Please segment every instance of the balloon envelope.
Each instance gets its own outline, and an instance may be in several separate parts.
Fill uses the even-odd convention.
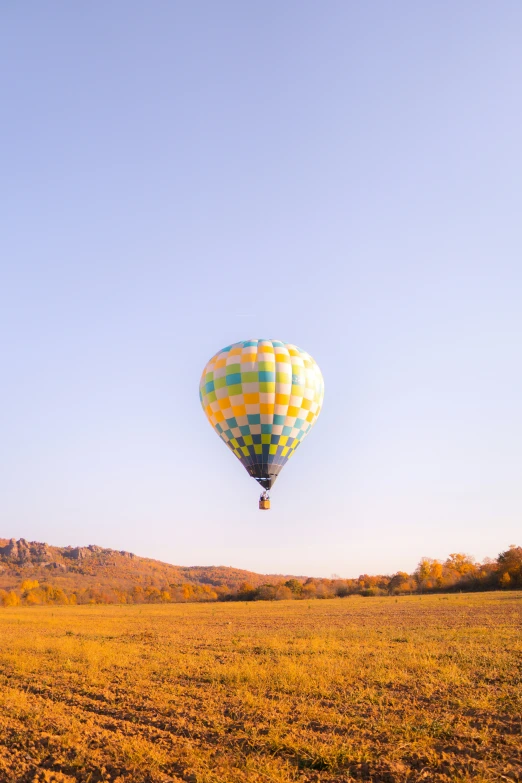
[[[324,383],[319,367],[310,355],[295,345],[275,340],[258,340],[252,339],[231,345],[216,353],[205,366],[200,383],[200,397],[202,406],[212,426],[250,474],[267,490],[272,486],[283,467],[309,432],[320,412],[324,394]]]

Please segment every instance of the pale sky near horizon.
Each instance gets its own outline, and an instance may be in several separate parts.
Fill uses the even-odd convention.
[[[84,4],[3,2],[0,12],[0,357],[0,535],[63,545],[97,544],[184,565],[231,565],[260,572],[342,576],[412,570],[421,556],[441,557],[462,550],[482,559],[522,541],[522,142],[522,4],[513,1],[343,2],[100,2]],[[255,336],[294,342],[313,355],[325,375],[325,404],[315,428],[283,472],[272,493],[273,507],[268,515],[257,511],[258,486],[212,431],[199,405],[198,382],[204,364],[219,348]]]

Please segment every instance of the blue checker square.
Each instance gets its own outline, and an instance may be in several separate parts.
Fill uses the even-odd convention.
[[[275,382],[275,372],[271,371],[259,371],[259,382]]]
[[[216,430],[220,433],[224,432],[220,424],[218,422],[215,426]]]
[[[271,424],[261,424],[261,433],[264,434],[271,434],[272,432],[273,425]]]
[[[301,428],[304,420],[302,419],[297,418],[295,422],[295,427],[297,428]]]
[[[231,429],[227,429],[223,434],[227,436],[230,439],[234,437],[232,432]]]
[[[251,425],[256,425],[261,423],[260,420],[260,414],[247,414],[248,422]]]
[[[251,434],[250,433],[250,427],[247,425],[242,425],[244,426],[240,426],[240,431],[243,436]]]
[[[229,386],[240,384],[241,384],[241,373],[234,373],[226,375],[226,385]]]
[[[227,422],[227,424],[230,429],[239,427],[238,426],[235,416],[231,418],[226,420]]]
[[[274,414],[273,421],[274,425],[284,425],[284,422],[286,417],[284,415],[278,414]]]
[[[261,434],[253,434],[252,436],[253,444],[261,444]]]
[[[285,425],[283,428],[282,433],[283,435],[288,436],[290,435],[292,428],[292,427]]]

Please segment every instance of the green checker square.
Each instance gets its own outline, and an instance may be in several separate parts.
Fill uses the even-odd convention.
[[[271,438],[270,434],[262,434],[261,437],[261,443],[264,444],[270,444],[271,440]]]
[[[260,393],[275,393],[275,382],[262,382],[260,383],[260,387],[259,389]]]
[[[241,366],[238,362],[234,364],[226,365],[226,375],[237,373],[241,373]]]
[[[259,370],[262,371],[271,371],[271,372],[275,371],[275,362],[271,361],[273,362],[259,362]]]
[[[206,399],[207,399],[207,405],[213,402],[217,399],[215,391],[213,391],[209,393]]]
[[[244,437],[244,441],[245,445],[249,445],[247,446],[253,445],[253,440],[251,435],[245,435]]]
[[[254,452],[259,455],[262,454],[262,448],[261,444],[254,444]]]
[[[238,441],[234,438],[233,437],[230,441],[230,442],[234,448],[239,448],[239,446]]]
[[[215,379],[214,384],[215,389],[219,389],[225,387],[226,387],[226,376],[225,376]]]
[[[236,384],[228,387],[228,391],[229,397],[242,394],[242,385],[240,384]]]
[[[242,372],[241,375],[242,383],[251,383],[258,382],[259,378],[258,373],[257,371],[248,371],[246,372]]]
[[[205,379],[205,383],[207,383],[214,380],[214,375],[213,371],[211,372],[206,373]]]

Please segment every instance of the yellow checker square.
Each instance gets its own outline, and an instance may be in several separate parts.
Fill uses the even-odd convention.
[[[290,406],[288,407],[287,416],[290,417],[296,417],[298,416],[299,408],[295,406]]]
[[[244,456],[248,457],[250,456],[249,449],[245,446],[241,447],[241,449]]]
[[[274,406],[273,404],[265,403],[261,403],[259,404],[260,414],[264,414],[273,415],[274,411]]]
[[[262,448],[261,444],[254,444],[254,450],[255,454],[260,455],[262,454]]]
[[[269,448],[269,454],[274,455],[276,454],[277,450],[277,445],[275,444],[271,444]]]
[[[234,412],[234,417],[238,418],[239,417],[246,416],[247,414],[246,409],[244,405],[240,405],[238,406],[232,406],[233,414]]]
[[[242,396],[244,396],[244,400],[245,404],[250,405],[257,405],[259,402],[259,393],[246,393]]]
[[[287,405],[289,404],[290,396],[291,395],[287,394],[276,393],[275,399],[275,403],[278,405]]]

